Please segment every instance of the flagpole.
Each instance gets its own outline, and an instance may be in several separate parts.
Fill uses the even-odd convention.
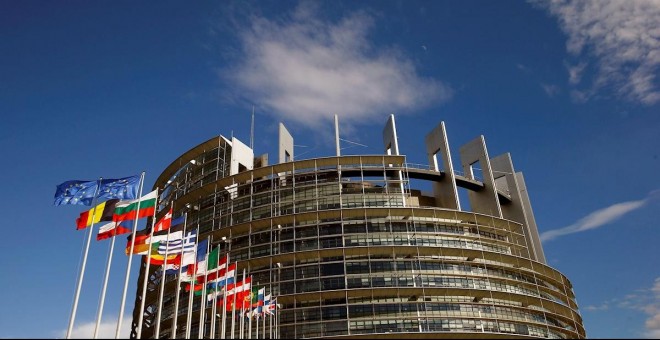
[[[156,212],[154,208],[154,215],[152,216],[152,220],[149,240],[148,245],[148,249],[146,259],[147,262],[146,265],[142,291],[142,297],[140,309],[140,313],[138,319],[138,326],[136,335],[137,339],[141,339],[142,324],[144,317],[144,311],[146,296],[147,286],[149,279],[150,262],[152,249],[153,237],[155,221],[155,216]],[[158,198],[158,188],[156,188],[156,193]],[[137,214],[139,215],[139,208],[138,206]],[[157,203],[157,197],[156,200]]]
[[[243,296],[243,301],[240,301],[241,305],[240,315],[239,313],[241,323],[240,324],[240,335],[239,339],[243,339],[244,337],[244,302],[245,298]],[[245,287],[245,273],[246,271],[244,267],[243,274],[243,279],[242,283],[241,290],[242,295],[244,295]]]
[[[181,278],[183,263],[181,262],[179,265],[179,269],[178,273],[176,290],[175,305],[174,310],[175,308],[174,316],[172,324],[172,334],[171,338],[176,340],[176,332],[178,324],[177,325],[179,311],[178,308],[179,307],[180,293]],[[187,222],[187,211],[184,214],[184,224],[183,231],[184,239],[185,241]],[[182,252],[181,259],[183,262],[183,257],[185,252]],[[195,243],[195,250],[196,248],[196,241]]]
[[[262,307],[262,313],[259,314],[263,314],[262,327],[262,338],[266,339],[266,317],[265,306],[265,302],[264,305]],[[266,295],[264,290],[264,300]]]
[[[250,290],[250,294],[248,295],[250,300],[247,311],[245,312],[248,317],[248,332],[247,330],[248,335],[248,339],[251,339],[252,331],[252,319],[253,317],[252,312],[253,288],[251,284]]]
[[[100,177],[97,183],[92,201],[92,223],[89,229],[82,265],[77,284],[75,296],[69,323],[66,335],[66,339],[70,339],[75,319],[82,284],[84,276],[89,249],[91,241],[91,237],[93,232],[94,222],[96,211],[96,200],[101,183],[103,177]]]
[[[133,254],[135,242],[135,239],[139,214],[136,213],[133,226],[131,244],[128,259],[128,263],[125,276],[125,280],[119,314],[116,331],[115,339],[118,339],[122,324],[123,316],[128,285]],[[137,206],[138,212],[139,212],[140,201],[142,194],[145,172],[143,171],[141,175]]]
[[[170,222],[170,228],[169,226],[166,238],[166,245],[165,249],[164,260],[161,272],[162,272],[158,304],[157,315],[157,319],[155,331],[155,338],[160,340],[160,327],[162,312],[162,306],[166,273],[166,269],[168,256],[169,246],[169,240],[171,229],[171,220]],[[172,213],[173,202],[172,200],[170,211],[167,213]],[[170,216],[170,221],[172,218],[174,216]],[[183,249],[183,243],[182,245],[182,251]]]
[[[232,318],[231,331],[232,339],[235,339],[235,324],[236,316],[235,318],[236,306],[236,300],[237,286],[238,282],[237,281],[234,285],[234,290],[232,308]],[[241,286],[243,284],[242,280],[241,282]],[[244,274],[243,277],[244,279]]]
[[[226,338],[225,334],[226,328],[225,322],[226,324],[226,299],[228,283],[227,282],[229,272],[227,271],[224,282],[223,291],[224,289],[222,300],[222,306],[221,311],[222,309],[221,328],[221,339],[225,339]],[[227,248],[226,261],[228,266],[227,268],[229,271],[230,262],[228,249]],[[232,275],[236,275],[233,272]]]
[[[186,328],[186,339],[190,339],[191,327],[192,306],[193,302],[193,294],[194,286],[196,281],[197,261],[197,251],[198,247],[196,246],[195,249],[195,257],[194,255],[195,260],[194,271],[192,275],[191,280],[189,284],[190,288],[189,290],[188,305],[187,315]],[[199,242],[199,228],[197,228],[196,237],[196,244],[197,246]]]
[[[93,338],[97,340],[101,320],[103,311],[104,303],[111,266],[113,253],[114,248],[116,233],[120,223],[114,222],[110,222],[115,224],[115,229],[113,232],[115,235],[111,236],[112,240],[111,241],[106,269],[99,307],[97,314],[97,318]]]
[[[208,262],[211,242],[207,237],[208,242],[207,243],[207,249],[205,257],[204,268],[204,283],[203,283],[201,299],[200,304],[199,318],[198,337],[200,339],[202,339],[204,334],[205,319],[206,301],[207,300],[206,293],[206,287],[208,283]]]
[[[217,298],[218,290],[217,273],[216,275],[216,281],[214,285],[213,293],[214,295],[212,300],[211,323],[210,334],[209,338],[215,339],[216,323],[215,321],[217,317],[216,315],[217,311]],[[220,267],[219,266],[220,260],[220,256],[219,256],[222,244],[222,242],[218,243],[219,251],[216,263],[216,268]],[[228,264],[229,263],[225,262],[225,278],[228,270]]]

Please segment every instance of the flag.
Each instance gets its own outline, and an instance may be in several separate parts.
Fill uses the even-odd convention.
[[[178,254],[171,262],[168,258],[168,260],[167,264],[165,266],[165,270],[168,275],[178,274],[181,264],[181,254]]]
[[[197,264],[200,260],[205,258],[207,250],[208,244],[208,239],[205,239],[197,244],[197,256],[194,256],[194,252],[184,252],[181,261],[181,266],[186,266],[182,270],[181,281],[188,282],[192,281],[194,279],[195,269]]]
[[[258,295],[261,288],[259,287],[253,287],[251,290],[250,298],[247,305],[246,304],[246,308],[251,308],[258,307],[259,305],[259,300]],[[263,304],[263,299],[262,302]]]
[[[54,198],[54,206],[69,204],[74,205],[84,205],[91,206],[95,195],[97,199],[136,199],[141,175],[134,176],[117,179],[103,179],[99,181],[74,180],[66,181],[56,186],[56,192]]]
[[[97,198],[105,198],[110,199],[114,198],[123,200],[128,199],[133,199],[137,198],[141,176],[139,175],[132,176],[116,179],[102,179],[99,188]]]
[[[272,315],[271,310],[272,298],[271,294],[267,294],[269,295],[265,295],[264,298],[263,313]]]
[[[181,225],[185,223],[185,216],[181,216],[171,220],[171,227],[175,227]]]
[[[222,264],[216,268],[208,272],[204,273],[203,270],[200,274],[199,270],[197,273],[198,275],[195,280],[200,283],[216,281],[220,280],[228,271],[226,262],[227,258],[223,256]],[[236,265],[232,265],[234,269]]]
[[[155,207],[158,194],[158,190],[154,190],[148,194],[143,196],[139,199],[130,201],[122,201],[117,203],[112,221],[123,221],[138,218],[153,216],[155,212]]]
[[[217,295],[222,295],[224,291],[218,291],[218,288],[227,286],[230,284],[234,283],[234,280],[236,268],[236,263],[230,265],[225,269],[217,273],[220,273],[215,276],[213,280],[209,278],[205,281],[195,281],[201,285],[203,285],[206,281],[207,287],[208,295],[207,297],[209,302]],[[215,292],[212,291],[215,290]],[[201,294],[196,295],[202,295]]]
[[[169,229],[171,225],[172,219],[171,221],[172,215],[172,208],[170,208],[170,209],[161,219],[161,220],[156,223],[154,227],[154,233],[165,230]]]
[[[158,249],[158,254],[177,254],[185,252],[194,252],[195,248],[196,234],[193,232],[187,234],[184,238],[174,238],[170,237],[170,239],[166,241],[161,243]],[[182,232],[178,232],[179,236]]]
[[[232,283],[234,283],[234,279],[236,271],[236,263],[229,265],[226,270],[223,270],[215,279],[211,280],[207,280],[209,289],[212,289],[216,287],[223,287]]]
[[[117,235],[129,233],[131,232],[131,230],[120,225],[116,222],[112,221],[100,227],[97,236],[97,241],[109,238]]]
[[[76,220],[77,230],[83,229],[89,226],[93,223],[97,223],[101,221],[112,221],[114,212],[115,206],[119,199],[112,199],[105,202],[100,203],[95,207],[91,209],[80,214],[80,215]]]
[[[265,291],[265,287],[262,287],[258,289],[257,294],[257,304],[256,306],[260,307],[259,309],[261,312],[261,308],[264,304]],[[254,305],[253,306],[254,308]]]
[[[273,299],[272,297],[268,303],[268,308],[266,308],[266,313],[271,314],[269,315],[274,315],[277,309],[277,297],[274,297]]]
[[[144,255],[143,258],[144,262],[149,261],[150,264],[155,265],[163,265],[165,262],[165,256],[163,255],[158,254],[158,253],[155,247],[152,247],[152,250],[150,256]],[[168,263],[175,260],[177,256],[180,256],[178,254],[170,255],[168,253],[167,260]],[[156,242],[159,243],[161,242]]]
[[[84,205],[91,206],[94,197],[98,186],[98,181],[70,180],[72,181],[66,181],[56,186],[56,192],[54,196],[54,205],[57,206],[68,204],[73,205]]]
[[[236,276],[236,264],[230,264],[225,273],[214,281],[210,281],[206,286],[206,290],[210,292],[207,297],[208,301],[210,301],[217,296],[225,295],[225,291],[230,285],[234,283],[234,279]]]
[[[236,301],[238,305],[236,307],[240,308],[243,304],[242,302],[246,296],[249,296],[251,284],[251,276],[246,278],[242,281],[235,284],[231,284],[227,285],[226,290],[226,296],[227,294],[226,303],[226,310],[231,312],[234,305],[233,300],[234,295],[236,295]]]
[[[255,303],[253,298],[252,309],[253,307],[252,316],[256,316],[259,317],[263,312],[264,301],[265,291],[265,287],[261,287],[263,288],[257,288],[257,292],[256,297],[257,302]]]
[[[133,255],[146,255],[149,249],[149,242],[151,239],[151,244],[152,254],[157,254],[158,248],[160,246],[160,242],[166,241],[168,235],[154,235],[152,238],[148,235],[136,235],[134,247],[133,251]],[[178,232],[170,234],[170,238],[182,238],[182,232],[180,231]],[[126,254],[129,255],[131,244],[131,238],[129,237],[126,247]]]

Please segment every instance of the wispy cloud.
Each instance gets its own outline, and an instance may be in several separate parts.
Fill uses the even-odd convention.
[[[605,303],[596,306],[592,305],[589,305],[585,307],[585,310],[592,311],[599,311],[608,310],[610,306],[609,305],[606,301]]]
[[[587,63],[585,62],[581,62],[576,65],[572,65],[566,64],[566,67],[568,71],[569,75],[569,83],[573,85],[574,85],[578,84],[581,80],[584,70],[587,65]]]
[[[522,64],[518,63],[517,65],[516,63],[516,67],[521,71],[528,74],[531,73],[531,70],[526,66]]]
[[[580,219],[574,223],[565,227],[551,230],[542,233],[540,236],[541,241],[549,241],[561,236],[575,233],[598,228],[602,226],[610,223],[620,218],[626,214],[636,210],[644,206],[652,199],[658,195],[658,190],[652,192],[645,198],[640,200],[623,202],[614,204],[602,209],[595,211]]]
[[[622,298],[616,297],[603,302],[600,306],[588,306],[584,308],[591,312],[598,312],[608,310],[624,309],[635,310],[646,314],[645,327],[640,337],[655,339],[660,339],[660,277],[655,279],[652,288],[639,289],[632,293],[627,295]]]
[[[96,320],[87,322],[79,323],[72,328],[71,338],[78,339],[90,339],[93,337],[96,326]],[[117,318],[106,320],[100,323],[99,328],[98,338],[105,339],[115,338],[117,323]],[[131,316],[126,314],[123,318],[122,327],[120,331],[120,338],[127,339],[129,338],[131,329]],[[66,330],[55,331],[53,335],[57,338],[64,338],[66,335]]]
[[[540,84],[547,96],[552,98],[553,97],[560,93],[560,88],[557,86],[552,84],[548,84],[542,83]]]
[[[259,103],[269,113],[310,126],[316,126],[333,119],[334,114],[339,115],[344,125],[359,122],[394,113],[403,114],[448,100],[452,94],[450,86],[438,80],[420,75],[411,59],[398,48],[377,46],[368,36],[377,23],[373,16],[363,11],[349,13],[335,22],[322,18],[317,3],[303,3],[283,20],[271,19],[259,16],[250,19],[249,24],[239,35],[242,48],[240,61],[222,72],[235,86],[236,93],[249,101]]]
[[[580,59],[589,54],[597,60],[597,71],[591,89],[582,92],[590,96],[605,88],[612,88],[615,94],[636,102],[650,105],[660,102],[660,92],[656,78],[660,61],[660,0],[638,0],[632,1],[610,0],[529,0],[533,3],[545,8],[558,19],[561,28],[568,36],[567,51]],[[582,61],[575,66],[569,68],[569,82],[574,85],[579,82],[586,63]]]

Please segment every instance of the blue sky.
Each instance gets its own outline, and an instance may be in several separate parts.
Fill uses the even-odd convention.
[[[284,122],[294,137],[299,158],[334,155],[332,116],[337,113],[341,127],[343,153],[382,153],[382,129],[389,114],[395,114],[401,151],[411,163],[426,163],[423,136],[441,121],[445,121],[452,150],[483,134],[491,156],[510,151],[516,170],[523,171],[549,264],[566,274],[572,282],[589,337],[660,337],[660,261],[658,221],[660,217],[660,88],[657,77],[660,60],[660,2],[640,1],[555,1],[551,2],[499,1],[380,1],[313,2],[263,1],[254,2],[0,1],[0,157],[5,187],[0,203],[4,208],[5,245],[1,248],[0,337],[39,338],[63,337],[68,324],[86,232],[75,231],[75,219],[85,206],[53,206],[54,187],[65,180],[126,177],[145,171],[148,189],[163,169],[182,152],[218,134],[250,141],[250,112],[255,108],[255,154],[269,153],[271,164],[276,158],[277,122]],[[91,337],[110,243],[93,241],[76,319],[75,336]],[[114,253],[101,335],[113,337],[127,264],[120,240]],[[137,261],[133,263],[125,314],[131,314],[136,282]]]

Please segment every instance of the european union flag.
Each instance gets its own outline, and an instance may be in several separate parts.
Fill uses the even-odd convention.
[[[135,199],[138,197],[138,193],[140,181],[140,175],[133,176],[116,179],[102,179],[97,199],[107,199],[116,198],[122,200],[131,199]]]
[[[56,206],[68,204],[75,205],[84,205],[91,206],[98,185],[98,181],[71,180],[58,185],[56,189],[54,205]]]
[[[75,205],[84,205],[91,206],[96,193],[97,201],[116,198],[121,200],[128,199],[134,199],[138,197],[138,192],[140,179],[140,175],[136,175],[128,177],[116,179],[103,179],[99,181],[93,181],[75,180],[67,181],[57,186],[54,204],[56,206],[68,204]]]

